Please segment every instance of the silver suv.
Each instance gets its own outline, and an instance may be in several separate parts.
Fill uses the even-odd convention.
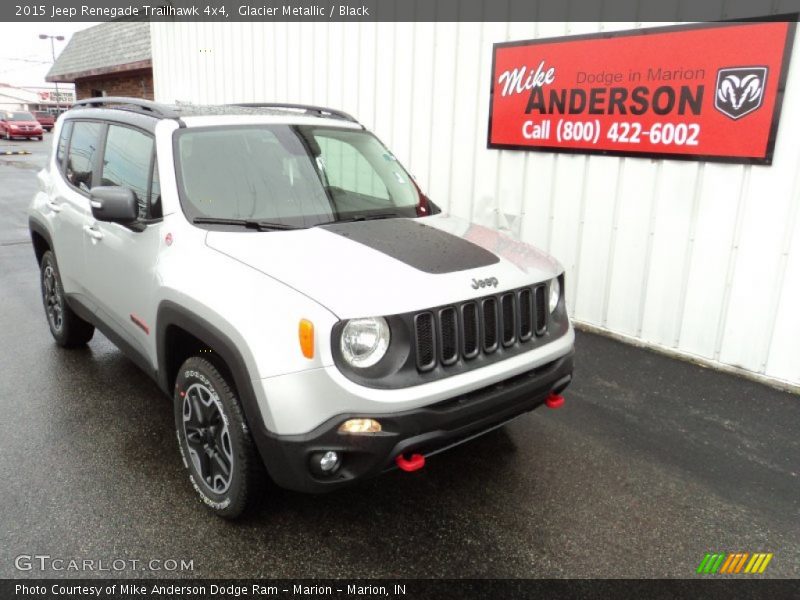
[[[327,491],[397,467],[408,472],[423,467],[426,457],[481,434],[545,403],[556,407],[572,376],[574,336],[563,299],[563,268],[546,254],[497,232],[442,213],[380,141],[349,115],[332,109],[297,105],[168,106],[132,98],[94,98],[80,101],[57,121],[52,152],[29,210],[30,233],[41,272],[41,287],[48,325],[57,343],[65,348],[87,344],[97,327],[145,371],[173,398],[177,441],[192,484],[204,503],[222,517],[237,517],[269,479],[286,488],[311,492]]]

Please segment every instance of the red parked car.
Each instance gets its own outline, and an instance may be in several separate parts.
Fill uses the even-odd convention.
[[[55,117],[53,114],[46,112],[34,112],[33,114],[37,121],[39,122],[43,129],[49,132],[54,128],[55,122]]]
[[[2,136],[7,140],[17,137],[42,140],[44,131],[41,125],[30,112],[20,111],[0,111],[0,136]]]

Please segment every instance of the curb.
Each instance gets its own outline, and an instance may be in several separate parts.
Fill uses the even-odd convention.
[[[722,363],[681,350],[662,346],[655,343],[650,343],[626,334],[614,332],[606,328],[595,325],[576,319],[570,319],[576,329],[617,340],[617,341],[660,354],[676,359],[686,361],[707,368],[737,376],[783,391],[800,395],[800,387],[797,383],[771,377],[735,366]]]
[[[32,152],[21,150],[23,151],[0,151],[0,155],[30,155],[31,153]]]

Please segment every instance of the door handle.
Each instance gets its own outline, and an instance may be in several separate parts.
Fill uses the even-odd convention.
[[[51,201],[47,201],[47,205],[49,209],[56,213],[60,213],[63,209],[63,207],[59,204],[55,202]]]
[[[103,239],[104,235],[103,233],[99,231],[88,225],[84,225],[83,228],[84,232],[90,236],[94,240],[98,241]]]

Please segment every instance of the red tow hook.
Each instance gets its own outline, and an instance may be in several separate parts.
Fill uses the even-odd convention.
[[[546,407],[553,409],[557,409],[563,406],[565,399],[562,395],[553,393],[551,393],[545,401]]]
[[[396,457],[395,462],[400,469],[406,472],[411,472],[419,470],[423,468],[425,464],[425,457],[420,454],[413,454],[407,459],[402,453]]]

